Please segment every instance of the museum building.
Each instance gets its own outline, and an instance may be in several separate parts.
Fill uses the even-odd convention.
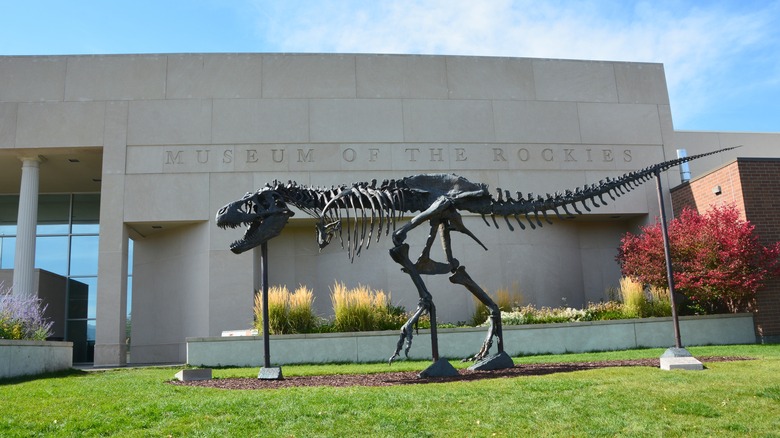
[[[691,155],[742,144],[742,148],[689,163],[694,178],[738,158],[778,158],[779,134],[674,132],[663,64],[448,56],[315,54],[174,54],[142,55],[0,57],[0,279],[11,293],[37,295],[49,304],[56,337],[74,342],[74,361],[110,366],[130,363],[184,362],[187,337],[219,336],[223,331],[248,328],[252,321],[253,291],[259,287],[258,254],[233,254],[228,248],[244,231],[218,229],[213,219],[218,208],[277,179],[324,187],[427,173],[454,173],[491,187],[542,195],[585,186],[675,157],[679,148]],[[616,285],[621,274],[614,259],[621,235],[656,219],[659,211],[655,185],[651,182],[604,206],[535,229],[515,230],[465,214],[464,224],[487,246],[487,252],[465,235],[453,235],[452,253],[487,292],[517,286],[526,302],[542,306],[579,306],[606,298],[606,289]],[[388,255],[390,236],[384,236],[352,261],[336,242],[319,252],[312,219],[299,211],[269,246],[269,283],[314,288],[318,313],[331,314],[329,289],[336,280],[351,286],[361,284],[391,293],[393,303],[412,310],[418,302],[417,290]],[[468,320],[474,306],[470,293],[439,275],[426,278],[441,321]],[[425,226],[411,231],[407,240],[418,253],[429,234]],[[664,192],[682,184],[681,175],[675,168],[661,176]],[[778,328],[768,326],[761,336],[777,335]],[[435,247],[432,257],[441,260],[443,251]],[[127,332],[128,315],[133,323],[130,337]]]

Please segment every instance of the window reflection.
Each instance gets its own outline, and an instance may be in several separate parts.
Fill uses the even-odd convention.
[[[14,269],[15,245],[16,237],[2,237],[0,240],[0,269]]]
[[[98,246],[99,236],[73,236],[71,242],[71,249],[70,272],[70,276],[86,276],[97,275],[98,263]]]
[[[39,199],[37,223],[37,234],[42,235],[65,234],[69,234],[70,212],[70,195],[40,195]]]
[[[44,236],[36,238],[35,267],[42,269],[64,276],[68,276],[68,236]]]

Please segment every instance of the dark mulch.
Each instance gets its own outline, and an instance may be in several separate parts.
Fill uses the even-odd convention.
[[[387,386],[416,384],[439,383],[525,376],[543,375],[611,367],[628,367],[632,366],[660,367],[659,359],[633,359],[629,360],[616,360],[589,362],[553,363],[533,364],[521,364],[509,369],[493,371],[481,371],[459,370],[459,376],[436,378],[418,378],[418,372],[394,372],[367,374],[354,374],[288,377],[282,380],[262,380],[255,378],[229,378],[200,381],[183,382],[176,380],[169,382],[176,385],[207,387],[225,389],[274,389],[294,387],[328,386],[333,387],[364,386]],[[712,356],[699,358],[702,363],[747,360],[751,358],[740,357]]]

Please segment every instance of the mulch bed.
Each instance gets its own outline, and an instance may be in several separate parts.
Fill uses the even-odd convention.
[[[527,376],[534,376],[611,367],[632,367],[637,366],[660,367],[660,359],[631,359],[588,362],[521,364],[509,369],[490,371],[473,371],[461,369],[458,376],[435,378],[418,378],[418,372],[394,372],[367,374],[354,374],[288,377],[281,380],[262,380],[255,378],[228,378],[185,382],[174,380],[169,383],[176,385],[206,387],[225,389],[275,389],[295,387],[327,386],[334,387],[367,386],[387,386],[438,383]],[[699,358],[702,363],[747,360],[751,359],[744,357],[712,356]]]

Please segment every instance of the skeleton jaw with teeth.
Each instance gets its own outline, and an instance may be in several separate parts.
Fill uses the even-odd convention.
[[[258,246],[279,235],[289,219],[294,213],[289,209],[279,193],[268,188],[263,188],[254,193],[248,193],[242,198],[226,205],[217,212],[216,223],[222,229],[246,226],[246,231],[243,237],[230,245],[230,250],[237,255]]]

